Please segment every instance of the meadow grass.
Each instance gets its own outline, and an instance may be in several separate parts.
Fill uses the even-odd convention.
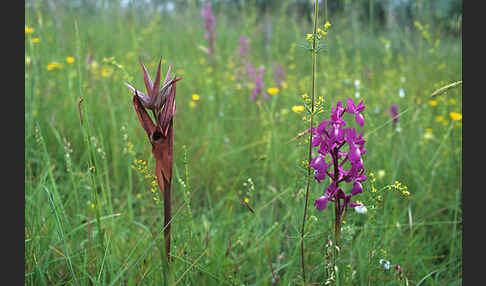
[[[60,7],[54,11],[26,1],[25,25],[35,29],[25,37],[25,283],[29,285],[183,285],[301,285],[300,235],[306,184],[307,136],[295,137],[309,126],[307,113],[293,113],[292,106],[303,105],[302,95],[311,93],[311,54],[303,48],[305,33],[312,33],[312,25],[287,15],[286,5],[266,16],[260,15],[250,4],[239,11],[221,9],[216,15],[216,44],[213,62],[207,59],[200,8],[192,4],[181,13],[169,14],[116,7],[88,12]],[[337,285],[459,285],[462,280],[462,120],[453,120],[452,112],[462,113],[461,85],[430,99],[431,93],[445,85],[462,80],[461,39],[449,37],[431,28],[400,28],[370,31],[367,25],[354,30],[348,15],[328,15],[332,25],[316,64],[316,97],[323,96],[324,111],[315,116],[314,123],[329,116],[331,105],[348,97],[364,99],[365,135],[367,152],[364,157],[366,173],[373,172],[375,181],[367,180],[359,198],[368,208],[367,214],[359,214],[349,208],[343,221],[341,250],[337,261],[338,270],[329,267],[327,242],[333,238],[333,210],[317,211],[311,203],[323,193],[326,182],[310,184],[309,205],[305,234],[306,282],[325,282],[333,271]],[[172,242],[172,263],[163,265],[163,197],[153,184],[153,161],[144,131],[140,128],[125,81],[143,91],[143,79],[138,60],[140,56],[152,75],[161,56],[164,70],[171,64],[176,75],[184,77],[177,85],[174,148]],[[256,66],[265,65],[264,88],[274,87],[273,69],[275,62],[284,67],[286,85],[265,101],[250,101],[251,83],[238,77],[237,71],[242,68],[238,52],[239,36],[249,37],[251,49],[249,59]],[[402,266],[405,279],[400,281],[393,270],[386,271],[379,263],[380,258]],[[387,111],[394,103],[399,105],[398,132]],[[410,195],[406,196],[392,187],[396,181],[407,186]],[[271,23],[271,33],[266,32],[265,18]],[[318,19],[327,20],[323,9]],[[75,62],[67,63],[66,57],[73,57]]]

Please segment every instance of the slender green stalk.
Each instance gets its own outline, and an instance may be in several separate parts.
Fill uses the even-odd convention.
[[[91,193],[92,201],[94,201],[95,207],[95,214],[99,235],[100,243],[104,249],[105,244],[104,244],[102,224],[100,219],[101,215],[101,211],[98,199],[98,194],[96,193],[97,187],[96,181],[93,174],[96,170],[96,166],[95,159],[92,153],[92,149],[90,142],[90,135],[89,116],[86,105],[82,110],[82,112],[85,123],[83,127],[83,122],[80,121],[81,129],[83,132],[85,142],[88,154],[88,172],[87,172],[91,185],[92,190]],[[76,40],[76,48],[77,58],[80,59],[81,58],[80,49],[80,35],[79,31],[78,22],[76,18],[74,22]],[[78,79],[79,97],[82,98],[82,77],[80,64],[78,61]]]
[[[309,192],[311,177],[311,170],[310,163],[312,159],[312,130],[313,126],[314,106],[315,91],[316,67],[317,58],[316,45],[317,22],[318,20],[318,1],[315,1],[314,20],[314,28],[313,33],[314,35],[312,45],[312,81],[311,104],[310,126],[309,139],[308,159],[307,174],[307,180],[304,212],[302,224],[301,235],[301,253],[302,277],[305,285],[306,280],[305,271],[304,243],[304,237],[306,217],[307,213]]]

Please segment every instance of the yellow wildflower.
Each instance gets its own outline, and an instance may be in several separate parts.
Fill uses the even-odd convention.
[[[245,203],[249,203],[249,198],[245,198],[244,201]]]
[[[30,34],[34,32],[34,28],[29,27],[25,27],[25,34]]]
[[[198,101],[200,99],[200,95],[198,94],[193,94],[192,97],[193,102],[194,101]]]
[[[449,117],[450,115],[450,117],[453,121],[457,121],[462,119],[462,114],[455,112],[450,112]]]
[[[325,36],[327,35],[327,32],[323,30],[322,31],[319,27],[317,30],[317,33],[324,37]]]
[[[435,119],[435,121],[439,123],[444,121],[445,120],[443,116],[437,116]]]
[[[294,106],[292,107],[292,111],[298,114],[299,114],[305,110],[305,107],[301,105],[297,105],[299,106]]]
[[[308,41],[312,39],[313,34],[306,34],[306,40]]]
[[[436,100],[431,100],[427,103],[431,106],[436,106],[438,104]]]
[[[270,95],[274,95],[278,93],[279,91],[279,89],[277,88],[268,88],[267,91]]]
[[[90,204],[91,209],[94,209],[95,208],[95,204],[93,203]]]
[[[109,77],[111,76],[113,72],[113,68],[108,66],[103,66],[101,72],[102,76],[105,77]]]
[[[324,25],[324,29],[327,30],[331,25],[332,24],[328,21],[326,21],[326,23]]]
[[[40,39],[36,37],[37,38],[33,38],[32,41],[32,43],[36,44],[40,42]]]
[[[56,62],[53,62],[47,65],[47,70],[50,71],[55,69],[59,69],[63,66],[62,65]]]
[[[75,61],[74,57],[72,57],[68,56],[67,58],[66,56],[66,62],[69,64],[71,64],[75,62]]]

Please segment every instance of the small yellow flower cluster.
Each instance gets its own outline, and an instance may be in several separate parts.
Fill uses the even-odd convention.
[[[389,185],[384,188],[389,191],[394,190],[398,191],[402,193],[402,195],[406,196],[410,196],[410,191],[409,193],[408,188],[406,185],[402,185],[399,181],[395,181],[393,185]]]
[[[123,73],[123,79],[129,82],[133,81],[133,77],[127,72],[123,65],[119,64],[114,57],[104,57],[102,60],[103,65],[101,69],[101,76],[106,78],[110,77],[114,74],[115,68],[119,70]],[[93,67],[93,61],[91,68],[93,68],[93,70],[97,70]]]
[[[443,117],[445,116],[439,115],[441,116],[437,116],[435,119],[436,122],[438,123],[442,123],[443,125],[447,125],[448,123],[448,121]]]
[[[48,64],[46,68],[47,68],[48,71],[51,71],[56,69],[60,69],[62,68],[62,64],[61,64],[57,62],[52,62]]]
[[[200,99],[200,95],[196,93],[194,93],[191,98],[193,99],[189,101],[189,106],[191,109],[196,107],[197,105],[197,101],[201,100]]]
[[[369,181],[371,184],[371,191],[372,193],[376,193],[377,191],[374,184],[376,181],[376,180],[375,176],[373,172],[370,172],[368,176],[369,177]]]
[[[271,87],[273,88],[268,88],[267,91],[268,94],[272,95],[276,95],[279,91],[279,89],[275,87]]]
[[[326,21],[326,22],[323,27],[323,29],[319,28],[317,28],[315,36],[314,34],[306,34],[306,41],[311,42],[313,41],[314,37],[316,37],[316,40],[320,40],[326,36],[329,28],[330,28],[331,24],[329,21]]]
[[[131,168],[142,174],[145,179],[149,179],[151,185],[150,190],[153,196],[154,201],[157,205],[160,201],[157,190],[158,183],[157,182],[157,177],[148,170],[146,161],[138,159],[134,159],[133,163],[131,166]]]
[[[66,62],[69,64],[73,64],[75,62],[75,58],[70,56],[66,57]]]
[[[146,161],[139,159],[134,159],[133,164],[132,162],[131,168],[137,171],[143,175],[145,179],[155,178],[155,175],[151,174],[147,166],[147,161]]]
[[[126,141],[125,145],[126,145],[124,149],[123,148],[123,153],[125,154],[129,154],[133,156],[135,155],[135,153],[133,149],[134,149],[134,144],[130,141]]]
[[[311,104],[311,100],[310,96],[306,93],[305,93],[301,95],[302,100],[303,98],[304,103],[308,105]]]
[[[450,118],[454,121],[458,121],[462,119],[462,114],[460,113],[454,112],[450,112],[449,114]]]
[[[451,120],[456,122],[461,120],[462,118],[462,114],[457,112],[450,112],[449,115],[449,117]],[[440,116],[435,117],[435,121],[438,123],[442,123],[444,126],[448,125],[449,121],[442,115],[438,115]]]
[[[34,28],[30,27],[25,27],[25,33],[26,35],[34,33],[35,29],[34,31]]]
[[[298,106],[293,106],[292,109],[292,111],[298,114],[302,113],[305,109],[306,108],[302,105],[296,105]]]
[[[110,77],[112,75],[114,71],[112,67],[108,66],[103,66],[101,70],[101,75],[106,78]]]

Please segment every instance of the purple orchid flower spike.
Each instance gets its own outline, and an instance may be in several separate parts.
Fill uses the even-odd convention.
[[[359,104],[356,106],[352,99],[348,98],[347,101],[348,104],[346,110],[344,111],[355,115],[356,119],[356,122],[361,126],[363,126],[365,122],[363,117],[361,114],[362,111],[366,108],[363,104],[363,100],[361,100]]]
[[[310,167],[314,169],[314,178],[320,183],[328,176],[331,181],[330,185],[326,187],[323,195],[314,201],[314,205],[320,211],[324,210],[330,201],[335,203],[335,232],[336,242],[339,242],[340,232],[341,218],[344,214],[346,208],[354,207],[360,204],[350,202],[353,195],[357,195],[363,192],[363,187],[362,182],[367,179],[364,173],[364,162],[362,156],[367,150],[363,147],[366,141],[363,139],[364,131],[359,136],[356,128],[345,128],[346,124],[343,117],[344,112],[350,113],[355,115],[358,125],[363,126],[365,122],[361,113],[365,108],[362,100],[357,106],[349,97],[345,108],[340,100],[336,105],[332,106],[330,118],[323,121],[319,124],[317,128],[312,128],[313,140],[311,148],[318,147],[318,154],[310,161]],[[351,183],[352,187],[351,191],[348,195],[339,185],[343,183]],[[330,158],[330,163],[325,162],[327,158]],[[347,145],[347,152],[342,147]],[[344,167],[349,165],[349,169]]]

